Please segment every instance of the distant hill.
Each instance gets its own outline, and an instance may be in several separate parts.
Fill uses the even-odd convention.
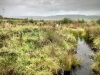
[[[25,18],[39,20],[41,19],[46,20],[59,20],[65,18],[69,18],[73,20],[82,19],[82,18],[88,20],[95,20],[100,19],[100,16],[94,15],[89,16],[83,15],[57,15],[53,16],[20,16],[15,18]]]

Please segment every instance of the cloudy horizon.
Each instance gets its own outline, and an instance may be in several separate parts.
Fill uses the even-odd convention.
[[[77,15],[75,14],[86,15],[100,15],[100,0],[37,0],[39,1],[35,0],[15,0],[17,1],[11,0],[0,0],[0,14],[5,16],[6,17],[21,16],[45,16],[60,15],[64,15],[73,14]],[[3,9],[5,9],[4,11],[4,15],[3,13]]]

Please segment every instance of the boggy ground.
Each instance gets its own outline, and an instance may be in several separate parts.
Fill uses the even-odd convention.
[[[74,51],[77,45],[78,45],[77,42],[78,37],[83,38],[87,40],[92,40],[93,46],[93,48],[95,48],[99,51],[100,39],[100,26],[96,22],[92,22],[88,23],[81,21],[72,23],[72,21],[64,19],[65,20],[60,21],[60,23],[60,24],[56,26],[55,24],[59,22],[53,21],[44,21],[42,20],[38,22],[34,21],[34,22],[31,20],[27,22],[27,20],[22,20],[18,22],[9,21],[4,23],[1,23],[0,28],[0,65],[1,63],[0,70],[0,74],[3,75],[53,75],[58,74],[58,73],[63,66],[66,71],[70,71],[73,66],[77,66],[81,64],[81,60],[76,58],[76,52]],[[100,56],[100,52],[99,52],[94,56],[94,62],[95,62],[92,67],[93,70],[99,74],[100,73],[99,68],[100,61],[99,60]]]

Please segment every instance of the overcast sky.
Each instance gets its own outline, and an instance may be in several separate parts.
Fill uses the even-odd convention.
[[[91,15],[100,15],[100,0],[0,0],[0,14],[2,14],[3,16],[3,8],[5,9],[4,11],[4,16],[9,16],[7,17],[16,16],[43,16],[58,15],[72,14],[76,14]]]

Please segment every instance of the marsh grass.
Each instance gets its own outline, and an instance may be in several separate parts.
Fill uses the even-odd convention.
[[[66,71],[71,71],[72,67],[74,67],[80,65],[81,62],[81,60],[77,60],[77,58],[75,57],[75,55],[73,55],[73,54],[71,55],[71,54],[70,55],[66,55],[66,57],[63,59],[63,67],[65,68]],[[77,61],[76,61],[77,60]]]
[[[0,64],[2,64],[2,66],[0,66],[0,74],[5,75],[9,74],[26,75],[53,75],[58,74],[59,70],[64,66],[66,70],[72,70],[70,69],[72,66],[76,66],[79,64],[78,61],[79,60],[76,60],[75,54],[71,55],[67,55],[67,53],[70,49],[74,50],[77,45],[77,41],[73,35],[69,30],[71,29],[64,27],[63,26],[62,30],[59,28],[55,28],[51,26],[18,26],[16,27],[12,27],[11,29],[7,28],[0,29],[0,44],[2,44],[2,46],[0,49]]]
[[[91,68],[92,68],[92,69],[97,75],[100,74],[100,26],[96,25],[95,26],[91,26],[87,28],[86,29],[87,35],[88,33],[88,40],[90,40],[92,44],[92,49],[96,50],[96,52],[94,56],[94,62]]]
[[[94,58],[94,62],[92,66],[92,70],[97,74],[100,74],[100,52],[99,52],[95,54]]]
[[[78,38],[83,39],[87,42],[89,42],[90,41],[92,48],[96,48],[97,52],[94,56],[94,62],[91,68],[96,72],[99,74],[100,74],[100,50],[100,28],[99,19],[98,22],[93,21],[89,22],[85,22],[84,20],[75,21],[65,18],[65,19],[58,21],[56,21],[32,20],[25,19],[21,20],[17,20],[9,19],[7,25],[5,21],[4,26],[0,26],[0,68],[0,74],[3,75],[56,75],[61,69],[63,66],[66,71],[70,71],[71,70],[73,66],[77,66],[81,64],[81,60],[77,58],[76,59],[76,55],[75,49],[78,44],[77,45]],[[56,22],[57,23],[60,25],[57,27],[55,27]],[[0,19],[0,25],[2,25],[3,20],[2,22]]]
[[[100,49],[100,38],[99,37],[95,39],[94,38],[93,45],[94,43],[94,48],[98,49],[99,51]]]

